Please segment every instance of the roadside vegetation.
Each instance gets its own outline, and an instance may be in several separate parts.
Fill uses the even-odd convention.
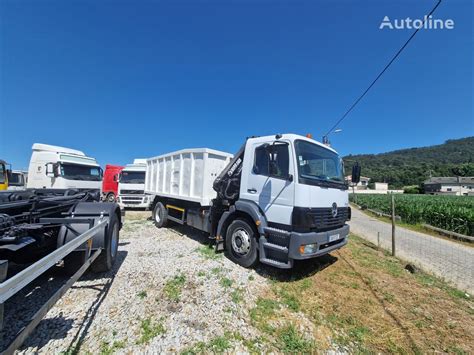
[[[287,352],[304,352],[333,350],[375,353],[395,352],[404,353],[410,352],[421,353],[431,352],[472,353],[474,349],[474,303],[471,296],[450,286],[436,277],[420,272],[412,274],[405,270],[405,265],[397,259],[377,250],[374,246],[355,236],[351,236],[351,240],[347,247],[323,259],[322,264],[307,276],[308,264],[302,263],[291,275],[288,280],[280,280],[276,273],[268,293],[257,300],[256,305],[250,312],[250,318],[253,325],[268,337],[268,347]],[[310,321],[310,325],[301,324],[301,313]]]
[[[414,225],[425,223],[436,227],[470,236],[474,236],[474,197],[470,196],[447,196],[415,195],[397,194],[395,197],[395,207],[396,215],[400,216],[403,222]],[[364,208],[368,208],[382,212],[387,214],[391,214],[391,195],[359,194],[355,197],[351,193],[350,198],[352,203],[357,198],[357,204]]]

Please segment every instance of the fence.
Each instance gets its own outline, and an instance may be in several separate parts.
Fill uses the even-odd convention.
[[[400,258],[424,270],[442,278],[460,288],[474,295],[474,246],[469,245],[396,226],[395,223],[388,223],[367,215],[353,207],[352,219],[350,223],[352,232]],[[396,207],[392,217],[396,215]]]

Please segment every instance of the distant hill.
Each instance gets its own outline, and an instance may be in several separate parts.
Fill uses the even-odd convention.
[[[344,157],[345,160],[350,160],[350,162],[346,162],[346,175],[350,175],[353,161],[358,161],[362,167],[362,175],[371,178],[372,182],[388,182],[392,188],[400,188],[404,186],[414,185],[418,185],[431,176],[474,176],[474,137],[467,137],[467,138],[448,140],[443,144],[425,147],[405,149],[385,153],[377,154],[351,155]]]

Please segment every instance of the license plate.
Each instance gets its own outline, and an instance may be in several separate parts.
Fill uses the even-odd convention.
[[[329,236],[329,242],[332,242],[337,240],[340,239],[340,235],[338,234],[333,235]]]

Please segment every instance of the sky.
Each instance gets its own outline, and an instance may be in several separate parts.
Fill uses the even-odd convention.
[[[391,19],[422,18],[437,2],[431,0],[377,1],[373,0],[305,1],[225,1],[124,1],[0,0],[0,158],[12,163],[13,168],[27,168],[33,142],[44,143],[79,149],[103,164],[126,164],[136,158],[149,157],[181,149],[205,147],[231,152],[236,152],[248,136],[282,133],[311,134],[319,140],[373,80],[414,30],[379,28],[385,15]],[[330,136],[332,146],[342,154],[377,153],[401,148],[439,144],[449,139],[474,135],[473,99],[473,6],[470,0],[443,0],[433,18],[454,20],[453,30],[421,30],[400,56],[366,96],[340,125],[341,132]]]

